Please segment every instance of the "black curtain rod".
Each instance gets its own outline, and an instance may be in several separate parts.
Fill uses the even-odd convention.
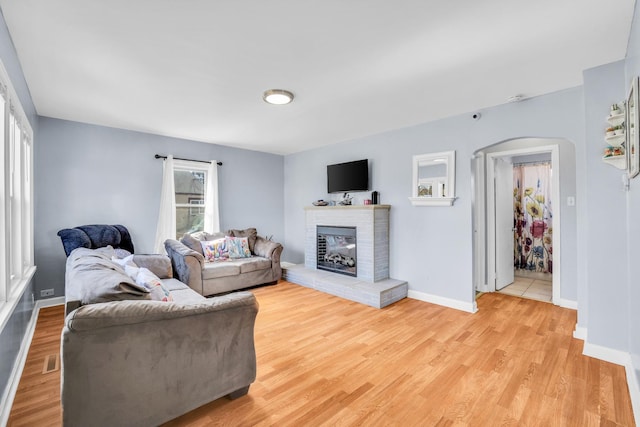
[[[206,163],[210,163],[210,161],[198,160],[189,159],[174,157],[175,160],[180,160],[197,162]],[[165,159],[168,157],[157,154],[155,155],[155,159]],[[222,166],[224,164],[220,161],[218,161],[217,164],[218,166]]]

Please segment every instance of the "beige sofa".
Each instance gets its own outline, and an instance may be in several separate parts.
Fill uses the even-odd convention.
[[[79,248],[72,252],[67,260],[66,281],[68,312],[62,334],[61,400],[63,411],[63,426],[144,426],[159,425],[220,397],[234,398],[246,394],[256,375],[256,358],[254,344],[254,326],[259,305],[252,293],[243,292],[207,299],[172,277],[170,261],[166,256],[135,256],[135,262],[152,270],[170,292],[173,302],[154,301],[134,286],[122,268],[111,260],[113,248],[95,249]]]
[[[258,235],[255,227],[244,230],[229,230],[224,233],[209,234],[202,232],[194,234],[186,234],[179,240],[169,239],[165,241],[165,248],[171,260],[175,277],[203,296],[209,296],[268,283],[275,283],[281,278],[282,272],[280,264],[280,258],[283,248],[281,244],[264,238]],[[206,262],[200,241],[210,241],[226,236],[247,237],[252,257],[235,259],[217,262]]]

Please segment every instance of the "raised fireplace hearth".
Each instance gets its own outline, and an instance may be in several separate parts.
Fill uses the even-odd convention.
[[[316,237],[317,269],[329,271],[350,276],[357,277],[357,238],[356,227],[328,226],[318,225],[316,229]]]

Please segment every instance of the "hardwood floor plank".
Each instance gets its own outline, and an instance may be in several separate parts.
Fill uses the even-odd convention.
[[[581,355],[583,343],[572,337],[577,313],[550,304],[501,294],[484,294],[478,300],[479,312],[471,314],[407,298],[380,310],[282,281],[279,285],[253,289],[261,307],[256,321],[255,336],[258,365],[257,379],[247,395],[232,401],[221,398],[170,422],[166,426],[348,426],[360,425],[373,426],[582,426],[600,425],[635,426],[624,368]],[[63,312],[60,307],[41,310],[34,338],[10,417],[9,426],[60,426],[59,371],[42,375],[44,358],[59,351]]]

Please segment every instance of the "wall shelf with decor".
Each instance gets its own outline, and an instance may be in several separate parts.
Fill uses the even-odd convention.
[[[604,156],[602,160],[606,163],[611,165],[619,169],[624,170],[627,168],[627,160],[626,155],[622,154],[622,155],[605,157]]]
[[[620,104],[612,104],[609,116],[606,117],[606,122],[609,126],[605,129],[605,135],[604,139],[607,146],[604,150],[603,162],[623,171],[627,169],[626,140],[625,116],[624,107],[624,103]]]

